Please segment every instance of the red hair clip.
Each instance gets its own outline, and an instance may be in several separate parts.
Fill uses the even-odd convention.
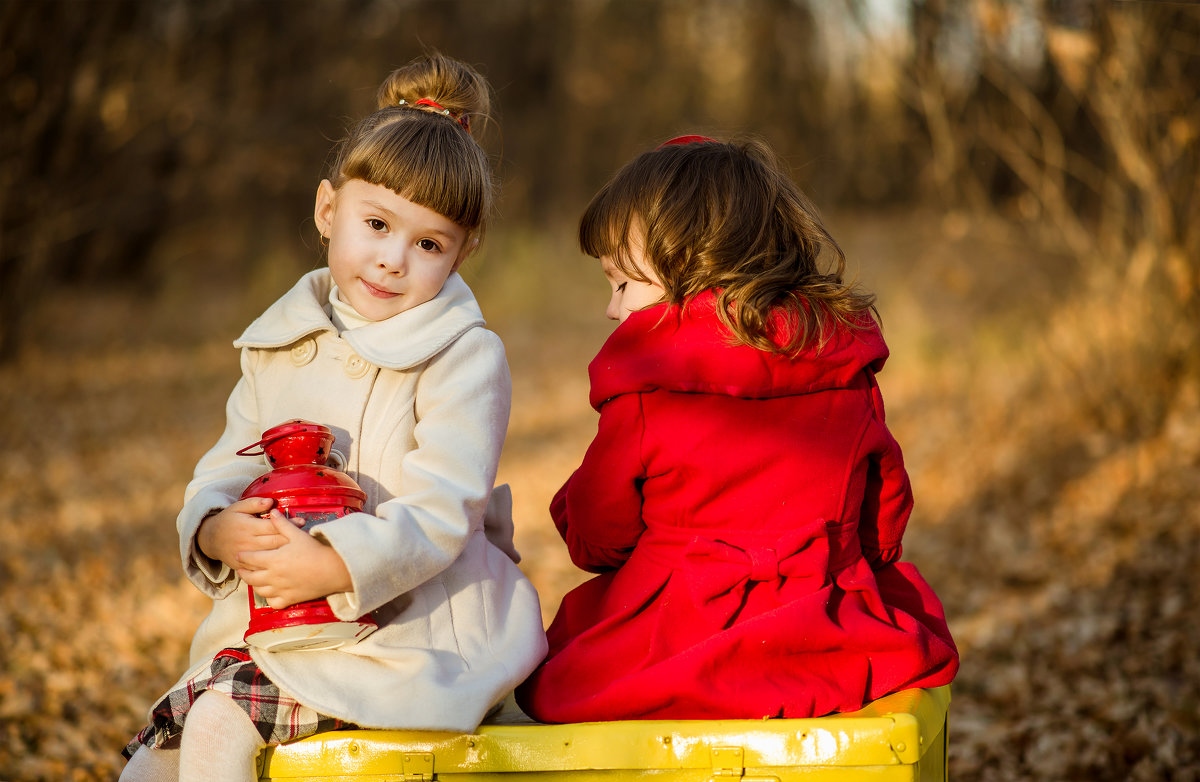
[[[717,143],[715,139],[709,137],[697,135],[683,135],[671,139],[659,145],[656,149],[661,149],[668,146],[675,145],[683,145],[695,143]]]
[[[412,105],[417,106],[427,106],[433,108],[442,114],[456,120],[470,135],[469,119],[465,114],[456,118],[451,115],[450,111],[431,99],[423,99],[416,100]],[[398,105],[405,105],[406,101],[401,100]]]

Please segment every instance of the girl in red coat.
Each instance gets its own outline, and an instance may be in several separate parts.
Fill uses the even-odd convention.
[[[913,565],[898,561],[913,498],[899,447],[889,432],[875,376],[889,354],[873,315],[873,297],[843,282],[844,256],[809,202],[762,142],[724,143],[694,136],[675,139],[627,164],[593,199],[580,222],[581,247],[600,261],[613,292],[606,316],[621,322],[590,365],[591,403],[600,413],[598,432],[579,467],[553,499],[550,511],[576,565],[599,575],[567,594],[548,632],[551,649],[542,666],[517,690],[519,704],[535,719],[552,722],[640,719],[807,717],[852,710],[899,689],[947,685],[958,670],[958,656],[938,598]],[[821,271],[821,254],[832,256],[834,271]]]

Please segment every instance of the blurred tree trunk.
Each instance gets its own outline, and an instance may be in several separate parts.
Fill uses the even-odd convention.
[[[176,239],[175,256],[190,257],[216,271],[212,252],[224,241],[239,245],[241,267],[254,268],[256,257],[270,257],[264,226],[277,226],[273,247],[305,212],[328,144],[315,122],[301,127],[290,120],[300,108],[322,98],[330,89],[310,71],[316,67],[311,55],[327,9],[322,4],[234,3],[211,5],[182,0],[107,0],[98,3],[46,0],[37,3],[7,2],[0,5],[0,96],[8,115],[0,133],[0,360],[10,360],[21,343],[22,329],[33,304],[62,286],[131,286],[149,296],[162,279],[175,273],[171,259],[154,261],[156,247],[166,236]],[[183,247],[178,236],[205,232],[216,238],[206,253]],[[302,179],[287,157],[314,148]],[[278,201],[296,181],[304,181],[302,200],[293,197],[283,209]],[[341,93],[323,109],[331,109],[351,96]]]
[[[80,246],[80,239],[111,228],[114,215],[97,173],[111,149],[110,127],[127,111],[124,94],[99,94],[105,70],[110,66],[108,44],[129,21],[129,3],[101,3],[90,14],[80,14],[78,5],[57,3],[7,3],[0,10],[0,82],[8,119],[0,127],[0,361],[11,358],[19,343],[27,303],[44,288],[88,273],[90,264],[101,274],[117,271],[94,250],[90,254]],[[144,247],[161,225],[151,214],[140,217],[137,232],[128,232],[113,250],[136,261],[138,254],[133,248]],[[161,201],[144,197],[139,205],[152,212]],[[48,45],[53,34],[56,46]]]
[[[971,5],[968,16],[939,0],[915,0],[911,5],[914,47],[908,67],[910,99],[931,140],[934,181],[945,203],[998,212],[1042,227],[1078,263],[1077,288],[1091,287],[1088,296],[1101,297],[1110,313],[1095,315],[1106,327],[1095,330],[1094,346],[1081,353],[1076,346],[1057,357],[1090,399],[1100,423],[1113,430],[1134,431],[1158,426],[1170,401],[1138,390],[1147,387],[1173,388],[1181,376],[1200,374],[1200,222],[1200,8],[1183,4],[1047,2],[1021,6],[990,0]],[[966,63],[946,56],[955,36],[973,39],[975,57]],[[1100,384],[1089,361],[1117,361],[1124,366]],[[1112,355],[1097,353],[1104,339]]]

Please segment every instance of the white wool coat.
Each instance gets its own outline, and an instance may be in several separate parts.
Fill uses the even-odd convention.
[[[324,308],[332,282],[327,268],[309,273],[253,323],[233,345],[241,349],[242,376],[228,400],[226,431],[198,464],[177,522],[183,566],[189,579],[215,602],[191,646],[191,675],[223,647],[242,645],[249,614],[246,585],[224,564],[206,557],[196,547],[195,534],[206,515],[235,501],[250,482],[268,469],[263,459],[235,455],[270,427],[298,417],[331,427],[346,470],[368,494],[363,511],[327,522],[312,531],[336,549],[351,574],[353,591],[328,596],[334,614],[346,621],[371,612],[381,627],[356,645],[335,650],[272,652],[251,648],[252,658],[277,686],[316,711],[367,727],[470,731],[541,661],[547,649],[536,591],[515,565],[511,544],[511,498],[505,486],[492,491],[511,403],[511,384],[502,342],[486,328],[474,296],[459,275],[452,274],[436,298],[391,318],[338,334]],[[484,535],[485,511],[501,532]]]

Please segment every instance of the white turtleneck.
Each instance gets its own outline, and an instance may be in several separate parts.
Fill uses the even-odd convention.
[[[329,295],[330,317],[339,334],[374,322],[364,317],[348,303],[340,299],[339,290],[337,284],[332,284]]]

